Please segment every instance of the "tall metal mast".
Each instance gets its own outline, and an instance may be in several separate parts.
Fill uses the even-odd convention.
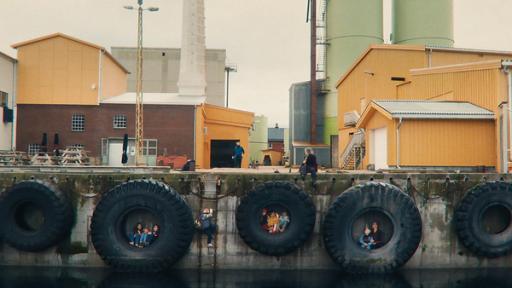
[[[136,105],[135,142],[135,164],[139,166],[144,164],[143,153],[143,97],[142,90],[143,58],[142,54],[143,50],[143,7],[142,9],[143,0],[138,0],[138,29],[137,52],[136,87]]]
[[[143,0],[138,0],[138,26],[137,47],[136,82],[136,100],[135,107],[136,105],[135,118],[135,164],[139,166],[146,164],[143,157],[143,121],[143,94],[142,89],[143,67],[143,11],[155,12],[160,9],[156,7],[142,8]],[[124,6],[125,9],[134,10],[134,6]]]

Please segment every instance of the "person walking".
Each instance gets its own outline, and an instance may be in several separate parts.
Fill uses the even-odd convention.
[[[240,144],[240,142],[236,142],[236,145],[234,149],[234,153],[232,157],[232,158],[234,162],[234,168],[241,168],[241,165],[244,153],[245,153],[244,149]]]
[[[305,158],[300,168],[300,173],[304,181],[308,173],[310,173],[312,178],[312,185],[316,185],[317,174],[318,166],[316,158],[312,149],[310,148],[306,148],[305,151]]]

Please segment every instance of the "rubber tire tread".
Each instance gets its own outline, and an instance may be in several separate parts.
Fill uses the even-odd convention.
[[[0,221],[2,229],[3,241],[15,248],[22,251],[33,252],[43,251],[57,244],[70,234],[73,222],[73,207],[67,196],[52,184],[39,180],[26,180],[18,183],[1,195],[0,200]],[[18,203],[26,201],[33,203],[40,208],[45,218],[45,220],[39,230],[28,233],[19,228],[14,217],[14,208]]]
[[[265,255],[274,256],[280,256],[288,254],[296,250],[304,244],[310,237],[313,231],[316,219],[316,210],[311,197],[298,186],[286,181],[269,181],[254,187],[241,201],[236,212],[236,223],[239,234],[246,244],[252,249]],[[282,235],[273,235],[269,234],[265,231],[254,221],[255,217],[254,213],[259,213],[263,207],[257,207],[266,200],[271,199],[269,204],[283,204],[288,210],[291,221],[286,232],[281,234],[291,233],[279,238],[274,237]]]
[[[159,272],[171,266],[187,253],[194,234],[194,222],[191,209],[183,197],[172,188],[161,182],[153,180],[139,179],[123,183],[113,188],[104,195],[96,207],[91,222],[91,234],[92,242],[97,252],[106,263],[117,271],[124,272]],[[168,224],[175,230],[164,233],[164,223],[160,223],[162,228],[157,247],[157,242],[148,247],[135,252],[127,243],[120,243],[126,240],[109,233],[109,225],[117,225],[106,219],[119,219],[122,214],[115,212],[133,208],[137,209],[142,207],[149,210],[161,219],[168,219]],[[130,204],[123,204],[129,199],[134,202]],[[160,214],[154,207],[160,207]]]
[[[387,183],[373,182],[373,181],[351,187],[338,196],[334,202],[329,208],[323,223],[323,236],[326,249],[331,258],[346,272],[355,274],[378,273],[390,273],[402,266],[411,258],[417,249],[422,237],[422,223],[419,211],[411,198],[397,187]],[[387,244],[377,250],[367,251],[359,247],[349,234],[352,229],[352,219],[362,211],[371,211],[377,207],[386,212],[390,218],[394,218],[393,235]]]
[[[459,203],[454,214],[455,229],[459,239],[466,248],[477,255],[489,258],[495,258],[509,254],[512,250],[512,230],[510,226],[508,229],[508,235],[502,245],[493,246],[485,243],[478,238],[485,237],[486,232],[478,230],[471,224],[471,217],[473,213],[478,213],[478,207],[494,196],[502,199],[502,201],[508,201],[510,207],[512,203],[512,184],[501,181],[488,182],[477,185],[469,190],[464,197]]]

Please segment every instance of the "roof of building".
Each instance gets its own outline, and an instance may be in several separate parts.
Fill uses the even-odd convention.
[[[124,72],[129,73],[129,71],[120,63],[113,57],[111,53],[107,51],[107,49],[103,47],[93,43],[89,42],[70,36],[63,33],[57,32],[59,33],[55,33],[43,36],[28,40],[16,43],[10,46],[15,49],[17,49],[20,47],[36,43],[42,41],[58,37],[64,38],[84,45],[98,49],[104,52],[115,64],[121,68]]]
[[[17,62],[17,59],[14,58],[0,51],[0,56],[2,56],[6,58],[12,62],[14,63]]]
[[[323,148],[327,148],[331,146],[327,144],[310,143],[308,142],[294,141],[292,144],[293,147],[312,147]]]
[[[284,128],[268,128],[268,140],[271,141],[284,141]]]
[[[430,119],[494,119],[494,113],[490,111],[468,102],[454,102],[419,100],[404,100],[400,101],[394,100],[378,100],[373,102],[388,112],[392,118],[407,118]]]
[[[411,69],[410,71],[412,75],[422,75],[429,74],[446,73],[450,73],[481,70],[494,69],[501,69],[503,60],[499,59],[495,59],[493,60],[489,60],[476,62],[472,62],[456,64],[439,66],[423,68]]]
[[[340,78],[336,84],[337,88],[363,60],[370,53],[375,50],[394,50],[417,51],[442,51],[460,53],[469,53],[488,54],[501,55],[509,57],[512,57],[512,51],[495,51],[491,50],[471,49],[460,48],[444,47],[435,46],[427,45],[408,45],[386,44],[375,44],[369,46],[355,61],[346,71]]]
[[[181,48],[171,47],[144,47],[144,52],[174,52],[179,53],[181,50]],[[128,46],[112,46],[110,51],[116,51],[114,50],[122,51],[120,50],[129,51],[136,51],[138,47]],[[226,53],[226,49],[212,48],[207,48],[205,53]]]
[[[396,119],[400,118],[405,119],[446,119],[453,120],[457,119],[468,120],[492,120],[496,118],[493,112],[480,107],[468,102],[440,101],[418,100],[373,100],[366,108],[359,120],[356,126],[358,128],[364,125],[375,111],[379,112],[389,119]]]
[[[146,105],[199,105],[204,103],[205,97],[187,96],[181,96],[176,93],[143,93],[143,104]],[[136,97],[136,93],[132,92],[128,92],[114,97],[103,100],[99,103],[104,104],[135,104]]]

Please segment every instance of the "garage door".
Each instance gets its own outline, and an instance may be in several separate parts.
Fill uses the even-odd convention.
[[[375,165],[375,169],[388,169],[387,160],[387,129],[385,128],[372,129],[373,138],[371,136],[372,142],[371,147],[372,149],[371,154]]]

